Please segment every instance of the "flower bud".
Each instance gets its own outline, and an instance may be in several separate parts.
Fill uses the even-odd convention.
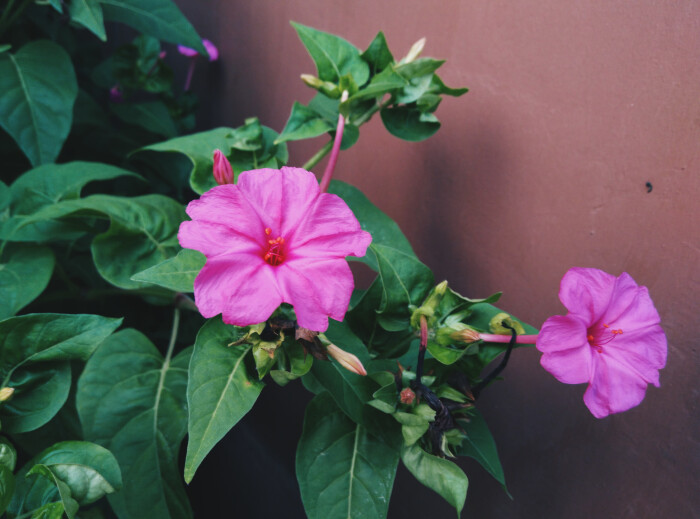
[[[230,184],[234,184],[234,176],[231,164],[221,151],[217,148],[214,152],[214,156],[213,175],[218,185]]]
[[[322,93],[328,97],[335,99],[339,98],[341,94],[339,87],[335,84],[327,81],[323,81],[315,76],[308,74],[301,74],[302,81],[308,86]]]
[[[469,344],[480,340],[479,332],[471,328],[468,327],[461,330],[455,330],[450,334],[450,338],[455,342],[459,342]]]
[[[411,405],[415,401],[416,395],[412,389],[407,387],[402,390],[400,394],[400,400],[402,404]]]
[[[0,391],[0,402],[4,402],[10,399],[15,391],[15,389],[11,387],[3,387]]]
[[[366,376],[367,372],[359,359],[354,355],[341,349],[332,343],[327,346],[327,353],[336,360],[341,366],[350,371],[359,375]]]
[[[442,300],[447,290],[447,281],[443,281],[434,287],[421,306],[412,313],[410,321],[412,326],[416,329],[420,329],[420,315],[424,316],[429,320],[434,316],[435,311]]]
[[[110,88],[109,93],[109,98],[110,102],[117,103],[122,103],[124,100],[123,92],[119,84],[116,84]]]
[[[209,56],[209,61],[212,62],[218,60],[219,56],[219,52],[217,47],[210,41],[206,39],[203,39],[202,42]]]
[[[413,44],[407,55],[401,60],[401,63],[409,63],[415,60],[419,56],[422,51],[424,47],[427,39],[423,37]]]

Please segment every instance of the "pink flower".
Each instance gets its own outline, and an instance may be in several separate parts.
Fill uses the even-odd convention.
[[[218,48],[210,41],[206,39],[202,39],[202,43],[206,50],[209,56],[209,61],[214,61],[218,60],[219,56]],[[177,49],[179,53],[187,57],[191,58],[199,55],[199,52],[191,48],[182,45],[178,45]]]
[[[188,205],[187,212],[192,220],[181,223],[178,239],[183,247],[201,251],[208,259],[194,283],[195,301],[202,315],[208,318],[221,313],[225,323],[242,326],[260,323],[268,319],[274,310],[284,301],[294,306],[299,326],[316,331],[326,331],[329,317],[341,321],[346,313],[354,284],[351,272],[345,259],[346,255],[363,256],[371,241],[370,234],[361,230],[359,223],[345,202],[336,195],[321,193],[314,174],[299,168],[284,167],[280,170],[264,169],[241,172],[236,185],[230,184],[216,186]]]
[[[213,175],[218,185],[229,184],[234,184],[234,176],[231,164],[223,153],[219,149],[215,149],[213,157]]]
[[[583,398],[585,403],[594,416],[600,418],[632,408],[642,402],[648,384],[659,386],[659,370],[665,366],[667,351],[666,337],[660,325],[660,318],[648,294],[647,288],[638,286],[628,274],[624,273],[618,278],[597,269],[587,268],[571,268],[562,279],[559,294],[560,299],[569,312],[566,316],[554,316],[547,319],[543,325],[536,343],[537,348],[544,353],[541,359],[542,366],[560,381],[568,384],[589,383]]]

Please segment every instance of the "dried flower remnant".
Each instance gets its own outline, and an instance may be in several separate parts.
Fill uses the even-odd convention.
[[[535,346],[544,354],[541,359],[542,366],[560,381],[569,384],[589,383],[583,398],[585,403],[594,416],[600,418],[632,408],[642,402],[648,384],[659,386],[659,370],[665,366],[667,354],[667,341],[660,324],[660,319],[646,288],[638,286],[629,274],[625,273],[618,277],[590,268],[571,268],[562,279],[559,295],[560,299],[569,312],[566,316],[554,316],[545,320]]]
[[[329,317],[341,322],[347,310],[354,285],[352,274],[345,258],[349,255],[363,257],[371,241],[371,235],[363,230],[349,207],[336,195],[321,193],[314,174],[299,168],[284,167],[280,170],[264,169],[241,172],[237,184],[216,186],[188,205],[187,212],[192,219],[181,224],[178,236],[181,246],[201,251],[208,259],[194,283],[195,301],[203,317],[212,317],[221,313],[225,323],[242,326],[260,323],[267,320],[275,309],[283,302],[293,305],[299,326],[316,331],[326,331]]]

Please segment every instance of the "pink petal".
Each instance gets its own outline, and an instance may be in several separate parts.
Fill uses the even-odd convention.
[[[343,319],[348,307],[354,284],[352,274],[348,265],[344,259],[298,259],[286,261],[278,267],[277,277],[283,293],[284,301],[293,305],[295,310],[299,326],[321,332],[326,330],[328,326],[328,316],[339,321]]]
[[[178,234],[178,239],[181,246],[185,248],[197,250],[203,253],[208,258],[228,254],[232,251],[255,254],[261,254],[264,245],[248,236],[242,235],[233,229],[223,224],[200,221],[183,221],[180,226]]]
[[[282,302],[282,297],[271,267],[258,256],[247,254],[230,254],[224,258],[209,259],[195,280],[194,287],[195,301],[202,316],[209,318],[221,313],[225,323],[243,326],[264,322]]]
[[[360,257],[364,256],[372,238],[370,234],[362,230],[358,220],[344,201],[336,195],[324,193],[318,198],[306,217],[302,220],[289,239],[299,255],[307,256],[316,255],[317,252],[327,256],[343,257],[349,255]],[[324,248],[328,253],[323,254]]]
[[[240,235],[247,236],[263,245],[265,237],[265,223],[253,206],[246,200],[238,186],[228,184],[217,186],[204,193],[200,198],[189,203],[186,210],[187,214],[195,221],[210,222],[227,226]]]
[[[177,48],[178,52],[183,55],[187,57],[193,57],[198,55],[197,51],[191,48],[180,45],[178,45]]]
[[[659,315],[648,293],[647,287],[639,287],[629,274],[623,273],[616,281],[609,304],[602,318],[605,323],[615,328],[620,328],[626,331],[657,325],[660,321]]]
[[[562,278],[559,294],[560,300],[570,312],[579,316],[590,326],[601,318],[608,306],[615,282],[616,277],[597,269],[573,267]]]
[[[644,398],[647,384],[636,372],[629,370],[627,366],[620,363],[612,357],[604,355],[595,355],[593,376],[584,396],[584,402],[595,417],[602,418],[610,414],[622,412],[638,405]]]
[[[589,382],[591,373],[591,348],[586,337],[586,327],[580,319],[574,316],[553,316],[546,320],[538,336],[536,345],[537,349],[543,352],[540,362],[544,369],[550,373],[561,382],[569,384],[576,384]]]
[[[659,386],[659,370],[665,366],[667,354],[667,342],[665,334],[659,324],[652,327],[624,333],[615,337],[613,341],[603,346],[603,354],[613,357],[617,362],[626,367],[631,372],[635,373],[646,382]]]
[[[289,242],[289,236],[300,220],[306,217],[310,206],[318,196],[319,192],[318,182],[313,174],[300,168],[284,167],[280,170],[270,169],[261,169],[243,172],[238,177],[238,186],[243,194],[252,204],[259,216],[272,231],[275,237],[282,236]]]

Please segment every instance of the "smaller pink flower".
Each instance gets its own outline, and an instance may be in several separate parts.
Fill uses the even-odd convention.
[[[277,307],[284,302],[293,305],[299,326],[316,331],[326,331],[329,317],[341,322],[347,310],[354,284],[346,256],[363,256],[371,241],[371,235],[364,231],[346,203],[336,195],[321,193],[314,174],[299,168],[284,167],[280,170],[262,169],[243,172],[238,176],[238,183],[216,186],[188,205],[187,212],[192,220],[181,223],[178,238],[183,247],[200,251],[208,258],[194,282],[195,302],[201,314],[208,318],[222,313],[223,322],[240,326],[256,324],[266,321]]]
[[[202,39],[202,43],[206,50],[209,55],[209,61],[214,61],[218,60],[219,56],[219,52],[217,47],[210,41],[206,39]],[[180,45],[179,44],[177,48],[179,53],[187,57],[191,58],[199,55],[199,52],[194,49],[185,46]]]
[[[234,175],[232,167],[225,155],[219,149],[215,149],[213,157],[213,175],[218,185],[230,184],[234,184]]]
[[[561,382],[569,384],[589,383],[583,401],[595,417],[600,418],[632,408],[642,402],[648,384],[659,386],[659,370],[665,366],[667,354],[667,341],[660,324],[660,319],[646,288],[638,286],[629,274],[624,273],[617,278],[598,269],[586,268],[572,268],[566,273],[561,282],[559,297],[569,312],[566,316],[554,316],[545,320],[535,346],[542,352],[541,365]]]

